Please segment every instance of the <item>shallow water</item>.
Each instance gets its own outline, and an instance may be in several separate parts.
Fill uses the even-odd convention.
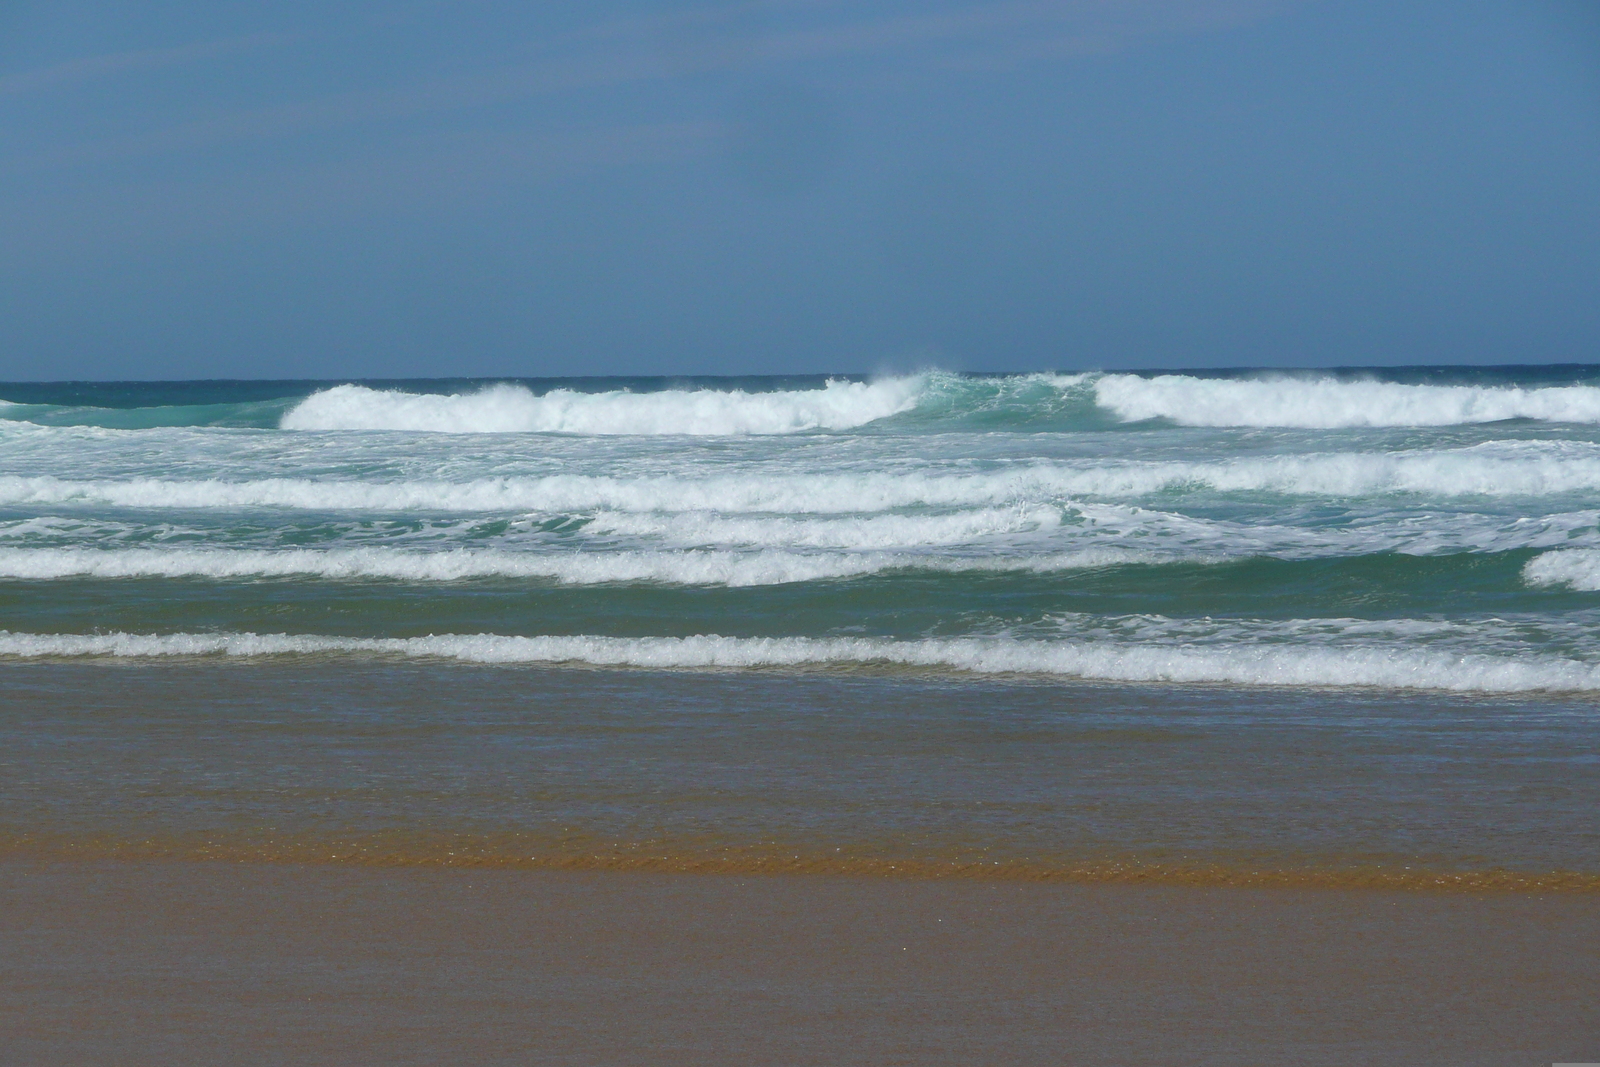
[[[643,867],[666,870],[791,870],[1003,877],[1462,887],[1600,887],[1600,726],[1587,703],[1373,692],[1088,685],[827,672],[648,672],[300,659],[273,662],[45,663],[9,666],[0,733],[5,778],[4,851],[445,865]]]

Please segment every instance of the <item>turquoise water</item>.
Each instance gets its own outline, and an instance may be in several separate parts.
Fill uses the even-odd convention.
[[[1143,682],[1365,686],[1497,692],[1600,691],[1600,366],[1339,371],[799,378],[333,382],[0,383],[0,654],[11,657],[346,656],[691,668],[831,665]]]

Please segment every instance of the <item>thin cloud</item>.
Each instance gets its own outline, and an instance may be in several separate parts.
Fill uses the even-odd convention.
[[[328,218],[387,216],[423,205],[466,202],[507,189],[530,188],[617,167],[669,162],[703,154],[718,144],[726,131],[716,122],[666,122],[604,127],[560,134],[533,135],[520,131],[432,131],[388,143],[383,151],[340,160],[316,159],[254,171],[224,182],[176,177],[124,185],[86,201],[73,190],[62,190],[44,229],[36,219],[0,216],[0,244],[31,245],[44,260],[71,259],[117,235],[126,240],[169,245],[208,241],[244,230],[275,230]]]
[[[670,40],[672,31],[695,30],[697,36],[681,37],[681,51],[722,58],[728,64],[800,61],[891,52],[913,52],[937,44],[976,56],[988,53],[1023,56],[1042,37],[1051,41],[1096,41],[1101,48],[1116,48],[1153,35],[1206,31],[1270,16],[1305,0],[1010,0],[954,6],[879,17],[859,17],[859,8],[844,9],[852,18],[817,18],[841,12],[840,4],[808,2],[738,4],[613,25],[611,33],[655,31]],[[788,21],[788,25],[752,32],[748,24],[764,15],[771,21]],[[1040,59],[1059,54],[1044,50]]]
[[[1006,0],[877,17],[861,17],[859,7],[811,0],[713,6],[659,17],[599,23],[539,42],[540,58],[473,74],[397,87],[349,91],[299,102],[256,109],[12,158],[5,170],[12,173],[107,162],[235,143],[287,138],[371,123],[452,113],[551,94],[716,73],[801,67],[809,63],[893,56],[917,69],[996,68],[1124,48],[1142,38],[1216,29],[1269,16],[1305,0]],[[283,40],[278,35],[258,35],[154,51],[121,53],[0,79],[1,93],[193,60]]]
[[[124,74],[139,72],[210,59],[285,43],[293,39],[292,35],[279,33],[263,33],[196,42],[168,48],[133,50],[79,58],[47,67],[0,76],[0,96],[8,96],[63,87]]]

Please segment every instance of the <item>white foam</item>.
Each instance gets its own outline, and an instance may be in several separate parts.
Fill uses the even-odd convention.
[[[1190,426],[1308,428],[1446,426],[1524,419],[1585,424],[1600,423],[1600,385],[1511,386],[1433,385],[1286,375],[1245,378],[1207,378],[1190,375],[1034,374],[978,378],[933,371],[866,382],[833,380],[814,388],[763,392],[737,389],[685,388],[636,393],[626,390],[586,393],[560,387],[538,395],[523,385],[504,383],[461,394],[412,393],[348,384],[322,390],[296,403],[278,420],[281,429],[423,431],[461,434],[527,432],[597,435],[761,435],[851,429],[914,410],[925,416],[920,427],[937,429],[944,420],[978,418],[991,428],[1023,429],[1043,418],[1058,427],[1080,423],[1095,406],[1125,422],[1161,418]],[[0,430],[27,425],[16,421],[44,408],[0,402]],[[91,418],[121,425],[146,416],[110,409]]]
[[[1600,549],[1566,549],[1546,552],[1529,560],[1523,569],[1523,578],[1527,584],[1537,587],[1566,586],[1577,591],[1600,591]]]
[[[833,380],[818,389],[763,392],[711,389],[589,393],[558,389],[537,396],[524,386],[501,384],[468,394],[438,395],[376,390],[357,385],[342,385],[310,395],[281,417],[281,428],[291,430],[384,430],[459,433],[549,432],[600,435],[712,435],[785,434],[811,430],[845,430],[912,409],[926,385],[925,378],[912,376],[867,383]]]
[[[727,517],[716,513],[695,512],[665,515],[659,513],[599,512],[584,528],[584,533],[662,538],[679,545],[736,545],[799,548],[835,548],[857,550],[882,550],[995,543],[1022,535],[1042,536],[1061,527],[1062,515],[1060,508],[986,508],[935,515],[884,514],[847,518]]]
[[[1586,443],[1550,442],[1498,442],[1457,449],[1377,453],[1321,453],[1193,463],[1131,464],[1120,470],[1110,468],[1100,473],[1098,491],[1104,495],[1136,495],[1185,486],[1204,487],[1226,492],[1271,492],[1292,495],[1355,497],[1400,493],[1445,497],[1474,496],[1547,496],[1600,488],[1600,450]]]
[[[1600,513],[1587,511],[1516,517],[1470,513],[1435,513],[1420,523],[1412,511],[1386,512],[1334,526],[1229,521],[1111,503],[1080,503],[1063,510],[983,509],[968,513],[847,518],[725,517],[700,513],[666,514],[599,513],[591,523],[573,515],[525,516],[491,525],[478,518],[427,521],[346,519],[280,531],[258,525],[222,530],[204,523],[166,523],[150,526],[124,521],[39,519],[0,523],[0,577],[145,576],[239,577],[302,574],[336,579],[365,577],[431,581],[478,577],[541,578],[562,582],[650,581],[748,585],[849,577],[905,568],[944,571],[1055,571],[1129,563],[1214,563],[1257,556],[1288,560],[1394,553],[1434,555],[1595,546]]]
[[[847,578],[909,568],[944,572],[1048,572],[1150,561],[1151,553],[1109,547],[1022,556],[941,557],[882,552],[841,552],[806,554],[776,550],[737,552],[710,550],[531,553],[486,549],[458,549],[426,552],[364,547],[337,549],[76,549],[54,548],[0,549],[0,577],[27,580],[75,578],[199,577],[213,579],[308,576],[337,580],[380,579],[431,582],[481,578],[545,579],[572,586],[630,582],[740,587]]]
[[[1128,422],[1162,417],[1187,426],[1227,427],[1240,426],[1315,428],[1438,426],[1491,422],[1516,418],[1573,423],[1600,423],[1600,387],[1572,385],[1535,388],[1418,385],[1323,378],[1212,379],[1178,375],[1155,376],[1105,375],[1093,383],[1098,403]]]
[[[905,507],[1003,504],[1035,497],[1065,495],[1079,478],[1070,468],[1035,467],[980,474],[945,475],[931,472],[822,474],[767,472],[694,477],[574,475],[494,477],[460,481],[425,479],[389,482],[275,478],[242,481],[158,479],[150,478],[71,480],[48,476],[0,476],[0,504],[83,504],[146,509],[267,507],[325,511],[560,512],[693,512],[805,514],[860,514]]]
[[[1438,496],[1538,497],[1600,490],[1600,447],[1580,442],[1498,442],[1474,447],[1385,453],[1339,452],[1213,460],[1043,461],[983,471],[953,472],[936,469],[818,473],[757,469],[739,473],[625,476],[576,474],[466,478],[422,477],[392,481],[268,477],[248,480],[147,478],[95,479],[0,475],[0,505],[93,505],[141,509],[282,508],[318,511],[543,512],[862,514],[912,507],[1024,507],[1062,503],[1079,497],[1132,498],[1173,491],[1267,492],[1285,495],[1353,498],[1398,493]]]
[[[652,668],[748,668],[817,665],[896,665],[987,674],[1018,673],[1121,682],[1225,683],[1250,686],[1347,686],[1489,692],[1600,691],[1600,665],[1551,656],[1501,656],[1394,647],[1194,646],[1121,645],[1103,642],[1023,640],[1005,637],[898,640],[862,638],[738,638],[715,635],[631,638],[588,636],[439,635],[415,638],[346,638],[311,635],[234,633],[149,635],[137,634],[61,635],[0,632],[0,655],[18,657],[73,657],[262,656],[335,653],[392,655],[502,664],[582,664]]]

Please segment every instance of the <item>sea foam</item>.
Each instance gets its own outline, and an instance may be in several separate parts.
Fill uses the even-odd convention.
[[[1600,422],[1600,387],[1583,385],[1537,387],[1422,385],[1316,377],[1224,379],[1178,375],[1026,375],[986,380],[939,373],[860,382],[833,380],[818,388],[764,392],[710,389],[583,393],[561,388],[539,395],[520,385],[499,384],[468,394],[436,395],[377,390],[351,383],[320,391],[299,402],[282,417],[281,428],[293,430],[382,430],[450,432],[546,432],[598,435],[754,435],[852,429],[918,409],[937,420],[986,414],[1023,425],[1042,415],[1063,415],[1062,403],[1086,391],[1103,411],[1126,423],[1161,418],[1189,426],[1327,429],[1366,427],[1444,426],[1521,419],[1590,424]]]
[[[1528,561],[1523,570],[1524,580],[1530,585],[1537,587],[1565,586],[1577,591],[1600,591],[1600,549],[1587,549],[1579,548],[1545,552]]]
[[[870,381],[829,380],[812,388],[754,389],[709,386],[637,392],[625,388],[592,393],[561,387],[538,393],[524,385],[505,382],[450,395],[343,384],[302,397],[232,404],[141,408],[74,408],[0,403],[0,433],[14,433],[36,422],[104,427],[278,427],[285,430],[422,431],[464,434],[533,432],[607,436],[690,435],[780,435],[814,431],[849,431],[913,412],[916,418],[896,425],[909,432],[979,431],[1103,431],[1113,424],[1159,419],[1196,427],[1274,427],[1312,429],[1464,425],[1518,419],[1579,424],[1600,424],[1600,385],[1410,384],[1312,374],[1213,378],[1186,374],[1054,373],[971,376],[938,370]]]
[[[788,434],[805,431],[849,429],[912,409],[925,385],[923,377],[887,379],[870,383],[834,380],[817,389],[762,392],[710,389],[588,393],[558,389],[539,395],[520,385],[500,384],[473,393],[444,395],[382,391],[351,384],[316,392],[286,412],[279,425],[286,430],[380,430],[461,433],[500,432],[537,432],[600,435],[704,435]]]
[[[1065,552],[1005,556],[949,557],[883,552],[798,553],[772,549],[750,552],[707,550],[532,553],[487,549],[408,551],[378,548],[293,549],[70,549],[58,548],[0,549],[0,579],[49,580],[76,577],[111,579],[150,577],[219,579],[306,576],[334,580],[371,579],[434,582],[481,578],[540,579],[573,586],[630,582],[739,587],[762,586],[856,577],[909,568],[944,573],[985,572],[1052,572],[1158,560],[1148,552],[1106,546]]]
[[[1284,427],[1318,429],[1366,427],[1441,426],[1525,419],[1575,423],[1600,423],[1600,386],[1574,385],[1537,388],[1421,385],[1319,378],[1213,379],[1179,375],[1141,376],[1110,373],[1094,381],[1096,402],[1127,422],[1163,418],[1188,426],[1225,427]]]
[[[1538,497],[1600,490],[1600,448],[1587,442],[1498,442],[1465,448],[1387,452],[1333,452],[1205,460],[1124,460],[1038,461],[986,471],[938,470],[808,472],[778,468],[732,473],[515,475],[454,479],[426,475],[399,480],[265,477],[241,480],[164,478],[72,479],[55,476],[0,475],[0,505],[84,505],[142,509],[280,508],[328,511],[550,512],[565,511],[865,514],[899,508],[1031,506],[1080,498],[1136,498],[1153,494],[1201,490],[1351,498],[1403,493],[1437,497]]]
[[[991,674],[1032,674],[1101,681],[1232,684],[1256,686],[1349,686],[1491,692],[1600,691],[1600,665],[1553,656],[1499,656],[1407,647],[1333,647],[1265,645],[1222,647],[1062,642],[999,637],[902,640],[863,638],[745,638],[717,636],[623,638],[585,635],[524,637],[489,634],[391,638],[349,638],[312,635],[235,633],[154,635],[119,633],[88,635],[0,633],[0,657],[76,657],[267,656],[321,654],[389,655],[494,664],[583,664],[607,667],[706,669],[858,665],[882,665]]]

